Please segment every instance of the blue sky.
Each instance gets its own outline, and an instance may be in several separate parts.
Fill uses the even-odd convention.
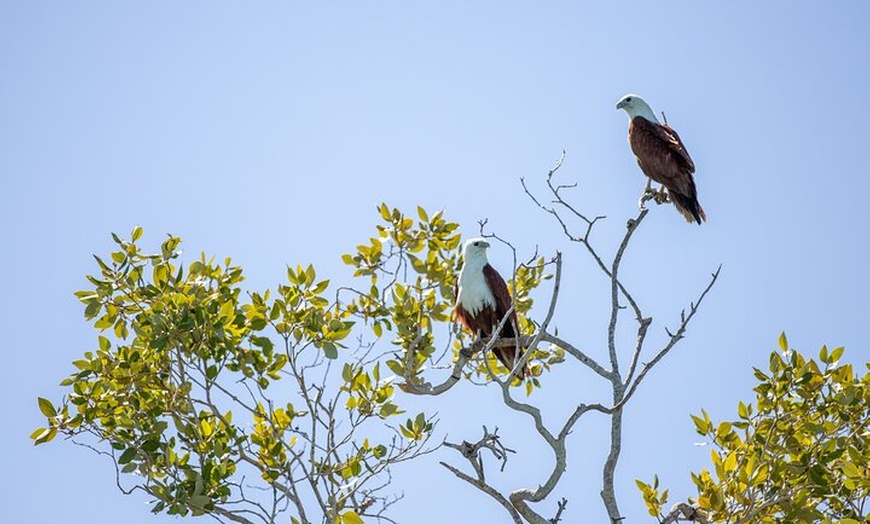
[[[576,2],[262,2],[255,6],[212,2],[5,2],[0,3],[0,220],[5,248],[0,267],[7,298],[0,307],[8,363],[1,390],[10,424],[2,434],[3,490],[15,501],[6,507],[9,522],[170,522],[172,518],[150,516],[144,497],[119,495],[108,463],[68,443],[33,448],[26,436],[43,423],[34,398],[60,396],[59,382],[96,339],[72,293],[85,285],[84,275],[94,270],[91,254],[110,250],[109,233],[144,226],[146,242],[156,245],[168,231],[183,237],[188,261],[201,252],[231,257],[246,268],[250,290],[278,285],[288,264],[314,262],[323,276],[348,279],[339,257],[373,232],[378,203],[443,210],[472,234],[481,218],[525,253],[565,251],[565,292],[556,320],[561,333],[598,357],[604,357],[607,290],[580,251],[522,194],[519,177],[540,188],[549,166],[567,149],[560,180],[579,183],[574,202],[582,209],[609,217],[595,236],[609,253],[645,184],[626,144],[627,117],[613,106],[626,91],[640,93],[679,130],[697,165],[696,183],[709,223],[690,226],[670,207],[653,208],[624,265],[625,281],[656,321],[651,335],[658,340],[721,262],[722,276],[684,342],[650,378],[626,413],[626,440],[618,472],[619,500],[631,523],[647,519],[632,479],[658,473],[677,499],[692,494],[687,473],[708,463],[708,448],[699,447],[688,415],[705,406],[716,417],[730,417],[737,402],[750,396],[752,366],[762,366],[782,329],[796,348],[815,353],[821,344],[846,345],[850,359],[870,361],[864,224],[870,185],[866,172],[866,124],[869,120],[867,2],[824,4],[776,2],[617,2],[592,5]],[[463,386],[434,401],[413,401],[442,415],[442,429],[458,440],[476,438],[481,424],[500,427],[508,446],[521,450],[498,483],[507,490],[540,483],[550,462],[524,419],[502,409],[495,391]],[[406,496],[393,515],[403,522],[494,521],[504,518],[496,504],[461,485],[436,460],[456,459],[445,451],[395,474]],[[571,435],[569,472],[553,496],[570,498],[566,521],[603,521],[598,494],[605,433],[601,418],[590,416]],[[572,363],[557,371],[539,398],[553,424],[579,402],[607,399],[593,374]],[[492,263],[507,268],[509,253],[492,250]]]

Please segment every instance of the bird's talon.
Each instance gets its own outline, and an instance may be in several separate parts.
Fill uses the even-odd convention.
[[[654,192],[654,196],[653,197],[657,204],[662,204],[670,202],[670,198],[668,193],[663,186],[659,191]]]
[[[652,199],[654,199],[657,192],[648,187],[644,191],[644,192],[638,202],[638,206],[640,211],[644,211],[647,209],[646,202]]]

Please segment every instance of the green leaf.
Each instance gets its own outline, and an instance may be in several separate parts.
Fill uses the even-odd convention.
[[[381,407],[379,415],[382,418],[388,418],[388,417],[398,413],[398,406],[392,403],[386,403]]]
[[[99,257],[97,255],[93,255],[93,256],[102,270],[107,271],[111,270],[110,269],[106,263]]]
[[[136,448],[130,447],[123,452],[118,459],[118,464],[126,464],[132,461],[136,454],[137,450]]]
[[[39,408],[43,415],[50,418],[57,416],[57,412],[55,408],[51,402],[45,398],[39,397],[38,402]]]
[[[52,440],[56,436],[57,432],[56,428],[40,428],[31,433],[30,438],[34,441],[34,445],[38,445],[46,443]]]
[[[823,345],[819,353],[819,358],[822,362],[826,363],[830,363],[829,359],[827,346]]]
[[[842,472],[848,477],[858,478],[861,475],[859,470],[856,465],[850,462],[844,462],[841,467]]]
[[[323,348],[324,354],[327,358],[333,360],[338,357],[338,353],[336,345],[332,343],[328,342],[323,344]]]
[[[378,209],[381,216],[384,220],[389,221],[391,220],[391,214],[389,209],[386,204],[387,203],[382,203],[379,207]]]
[[[341,519],[342,524],[364,524],[364,522],[358,514],[352,510],[348,510],[342,514]]]
[[[142,236],[143,232],[143,228],[139,226],[137,226],[132,230],[131,237],[132,241],[135,242]]]
[[[86,319],[91,319],[95,317],[99,313],[101,309],[101,304],[98,300],[93,300],[87,304],[84,314]]]
[[[405,425],[400,425],[399,428],[401,432],[404,437],[413,440],[417,440],[416,436],[412,430],[408,429]]]
[[[345,363],[342,369],[342,378],[344,382],[349,383],[352,381],[355,374],[353,365],[349,363]]]
[[[189,505],[194,509],[193,514],[196,515],[201,514],[208,509],[211,502],[211,500],[208,496],[202,495],[194,495],[190,498]],[[199,513],[196,511],[201,510]]]
[[[789,348],[787,338],[784,332],[781,332],[778,342],[779,346],[782,351],[787,351]]]
[[[702,435],[706,435],[708,430],[708,425],[707,421],[700,417],[691,414],[691,418],[695,425],[697,433]]]
[[[729,453],[729,454],[724,462],[723,466],[726,472],[730,472],[735,470],[737,466],[737,454],[734,452]]]

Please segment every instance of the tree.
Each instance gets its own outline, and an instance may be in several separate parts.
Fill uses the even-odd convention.
[[[221,266],[204,257],[186,266],[176,265],[180,238],[169,236],[157,254],[144,254],[137,243],[143,230],[135,228],[129,241],[112,235],[118,247],[107,262],[95,256],[101,274],[87,277],[93,287],[75,294],[85,306],[85,315],[101,333],[95,349],[73,364],[78,370],[61,383],[70,389],[59,407],[44,398],[38,402],[50,425],[32,434],[36,444],[48,442],[59,432],[113,460],[119,488],[128,493],[140,489],[154,498],[153,511],[182,515],[210,514],[221,520],[247,523],[276,521],[288,509],[293,523],[322,521],[355,524],[367,516],[378,519],[397,498],[381,494],[389,484],[389,467],[427,452],[434,422],[420,414],[399,425],[391,425],[404,413],[393,399],[394,388],[365,345],[346,353],[341,364],[336,359],[353,326],[349,312],[324,296],[330,282],[318,279],[314,267],[287,268],[287,283],[278,286],[276,292],[241,294],[242,270],[226,259]],[[251,472],[263,480],[255,496],[251,494]],[[264,333],[269,329],[276,335],[277,344]]]
[[[651,514],[666,522],[689,520],[700,522],[749,523],[831,523],[856,524],[870,520],[870,372],[858,377],[850,364],[839,364],[845,348],[821,348],[818,362],[807,358],[789,346],[784,333],[779,338],[779,352],[770,353],[768,373],[754,369],[758,385],[754,388],[755,402],[737,404],[737,420],[713,423],[706,412],[692,417],[698,433],[707,437],[714,446],[711,454],[713,473],[705,469],[690,476],[698,491],[697,498],[677,506],[664,516],[661,509],[667,501],[667,490],[659,493],[657,478],[650,484],[638,481]]]
[[[461,266],[459,225],[418,207],[415,218],[381,203],[376,235],[341,258],[354,269],[355,284],[340,286],[328,296],[328,280],[318,280],[314,266],[287,268],[287,282],[270,291],[242,293],[243,272],[228,259],[219,265],[204,256],[186,266],[178,263],[180,238],[169,236],[157,254],[144,254],[138,242],[143,231],[136,227],[128,240],[112,235],[117,248],[106,261],[96,256],[100,274],[88,277],[91,287],[76,294],[99,332],[96,349],[73,363],[77,370],[62,383],[69,390],[60,404],[38,399],[49,424],[31,435],[37,445],[51,440],[59,433],[112,458],[119,487],[127,492],[142,490],[154,498],[153,511],[184,515],[208,514],[224,522],[274,522],[287,511],[290,523],[392,521],[386,511],[398,498],[388,493],[391,468],[437,449],[432,439],[437,420],[424,413],[405,418],[396,389],[412,395],[443,395],[462,379],[500,389],[505,407],[525,414],[554,456],[550,474],[539,482],[503,494],[489,482],[482,450],[488,450],[504,463],[508,453],[495,429],[475,441],[442,443],[460,453],[472,470],[442,460],[441,465],[503,507],[511,522],[558,523],[568,503],[563,498],[549,520],[534,506],[551,496],[567,466],[571,431],[582,416],[593,412],[610,418],[610,449],[602,468],[602,500],[613,523],[623,519],[613,489],[622,440],[622,413],[649,372],[684,338],[689,324],[720,274],[717,268],[700,294],[680,315],[663,345],[650,352],[645,345],[652,321],[619,277],[620,264],[649,211],[644,207],[630,220],[614,254],[606,258],[592,243],[591,234],[603,216],[589,218],[563,197],[570,187],[553,183],[564,155],[544,179],[551,204],[545,204],[522,182],[534,205],[552,216],[570,243],[577,244],[610,285],[607,363],[598,362],[572,342],[561,339],[550,324],[558,304],[562,275],[561,254],[529,256],[523,263],[512,245],[480,224],[480,233],[504,243],[515,255],[510,287],[522,337],[473,341],[451,322],[457,271]],[[542,375],[571,357],[612,388],[612,404],[576,402],[570,415],[553,429],[544,424],[541,409],[532,402]],[[518,366],[530,364],[533,376],[521,383],[489,351],[497,345],[528,348]],[[633,343],[625,349],[617,343],[618,317],[627,314],[633,319]],[[548,305],[535,310],[532,292],[551,280]],[[574,233],[568,221],[580,222],[582,231]],[[251,473],[263,481],[252,489]]]

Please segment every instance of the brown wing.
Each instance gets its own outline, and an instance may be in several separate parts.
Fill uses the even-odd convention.
[[[501,276],[491,265],[487,264],[483,269],[484,276],[489,287],[492,292],[496,302],[494,318],[495,322],[494,326],[501,322],[505,315],[511,307],[512,300],[505,281]],[[492,350],[506,368],[510,370],[514,368],[517,359],[523,355],[525,349],[521,347],[518,355],[516,347],[499,347]],[[500,338],[516,338],[518,331],[518,322],[516,312],[512,311],[510,317],[504,325],[499,335]],[[527,377],[532,375],[528,364],[521,371],[522,377]]]
[[[501,276],[491,265],[487,264],[483,269],[483,273],[488,286],[492,292],[496,302],[495,313],[498,324],[511,307],[512,300],[505,281]],[[503,327],[499,336],[502,338],[512,338],[516,336],[515,327],[517,320],[515,312],[512,312],[510,317]]]
[[[629,140],[631,147],[644,174],[667,188],[677,209],[691,222],[696,221],[700,224],[706,216],[697,199],[697,191],[693,176],[695,165],[676,131],[668,126],[652,122],[642,117],[636,117],[631,120],[629,131]]]

